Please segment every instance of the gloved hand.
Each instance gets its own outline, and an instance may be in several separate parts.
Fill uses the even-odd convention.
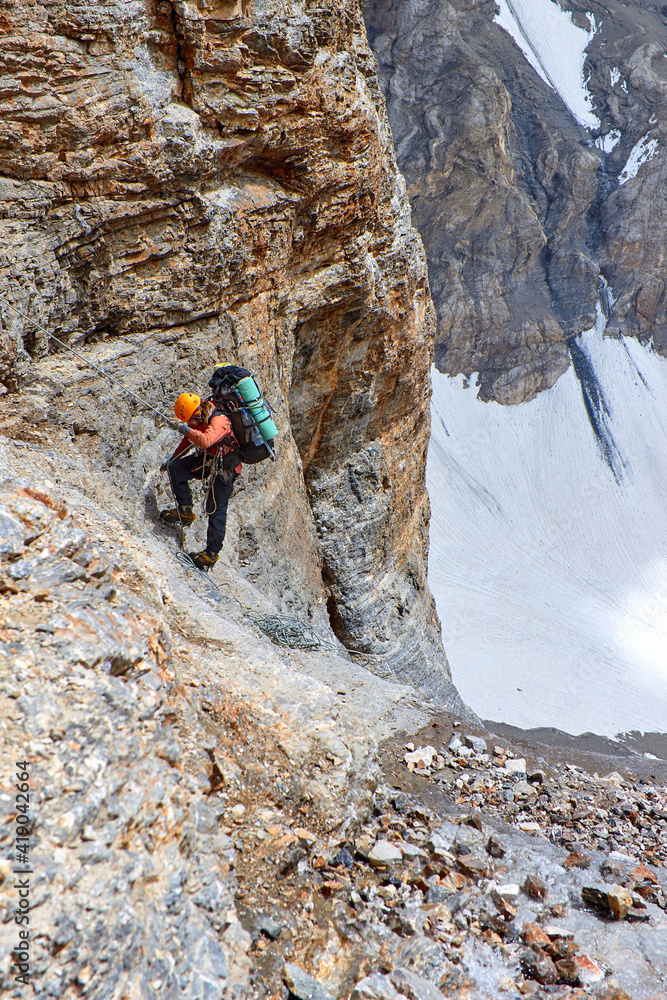
[[[178,430],[182,435],[187,436],[190,430],[190,428],[187,423],[181,422],[178,425]]]

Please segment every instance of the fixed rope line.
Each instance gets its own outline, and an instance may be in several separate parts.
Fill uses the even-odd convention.
[[[174,420],[130,390],[126,386],[103,369],[89,361],[85,356],[59,339],[38,322],[0,296],[0,301],[6,306],[41,330],[49,338],[84,362],[84,363],[107,379],[113,384],[117,386],[124,392],[135,399],[144,407],[153,411],[172,427],[174,426]]]
[[[175,553],[175,557],[178,562],[187,569],[193,569],[200,575],[206,584],[215,588],[221,596],[227,598],[231,597],[231,584],[225,580],[223,585],[227,588],[227,592],[223,594],[221,587],[210,577],[196,566],[191,558],[185,551],[180,550]]]
[[[170,553],[182,567],[188,570],[194,570],[200,576],[204,583],[212,587],[219,593],[222,598],[234,600],[241,607],[243,611],[247,611],[246,607],[238,598],[233,596],[231,592],[232,586],[229,581],[223,581],[222,586],[218,584],[204,571],[199,569],[193,562],[190,556],[185,551],[181,549],[174,551],[170,549]],[[151,535],[162,544],[164,544],[164,538],[157,534],[156,530],[150,529]],[[222,587],[226,587],[227,593],[223,592]]]

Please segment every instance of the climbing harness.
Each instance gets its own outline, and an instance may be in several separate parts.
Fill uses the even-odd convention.
[[[201,509],[205,515],[210,516],[216,513],[217,509],[217,503],[214,491],[214,486],[215,480],[220,471],[220,451],[212,456],[209,466],[205,456],[202,465],[202,477],[201,482],[203,494]],[[213,504],[213,508],[209,511],[209,500],[212,499]]]

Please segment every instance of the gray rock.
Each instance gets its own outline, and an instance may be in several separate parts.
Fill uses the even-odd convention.
[[[514,800],[522,798],[533,797],[537,794],[536,790],[533,785],[526,781],[519,781],[514,784],[512,789]]]
[[[21,558],[9,564],[7,568],[7,575],[12,579],[16,581],[26,579],[33,572],[35,564],[26,560]],[[0,547],[2,543],[0,539]]]
[[[49,537],[49,548],[54,558],[60,558],[64,557],[71,558],[83,548],[86,540],[86,538],[82,530],[74,525],[70,522],[56,521]]]
[[[441,992],[433,983],[409,970],[400,967],[393,970],[390,974],[391,981],[398,991],[412,1000],[446,1000]]]
[[[23,551],[25,534],[22,522],[7,509],[4,504],[0,504],[0,557],[13,556],[19,555]]]
[[[493,857],[497,859],[501,859],[505,856],[506,850],[502,843],[500,841],[495,835],[491,835],[488,840],[486,846],[486,851]]]
[[[375,973],[357,982],[351,994],[350,1000],[406,1000],[405,994],[399,992],[394,986],[389,975]]]
[[[393,864],[401,861],[403,856],[400,847],[391,842],[382,839],[377,841],[369,852],[368,859],[372,864],[377,865]]]
[[[347,848],[343,848],[336,853],[332,860],[332,864],[336,866],[343,866],[349,869],[354,866],[354,860],[353,856]]]
[[[392,910],[388,920],[388,924],[394,932],[402,937],[409,937],[413,935],[422,933],[426,924],[427,918],[427,914],[419,907],[415,905],[410,905]]]
[[[521,964],[527,976],[532,979],[543,985],[555,984],[558,978],[558,973],[555,964],[547,955],[540,951],[536,951],[528,949],[521,954]]]
[[[332,994],[327,990],[315,979],[295,964],[287,963],[284,968],[283,979],[292,995],[299,1000],[335,1000]]]
[[[487,743],[483,738],[473,735],[465,735],[464,740],[466,745],[476,753],[482,754],[487,752]]]
[[[484,833],[476,827],[465,824],[460,826],[457,831],[453,847],[456,853],[460,847],[464,846],[472,849],[479,848],[487,839]]]
[[[446,902],[452,894],[453,890],[447,888],[447,887],[437,883],[430,886],[426,894],[425,901],[430,904]]]
[[[442,978],[438,971],[448,967],[448,961],[442,945],[421,934],[416,934],[408,937],[399,952],[397,964],[402,967],[411,969],[419,975],[436,982]]]
[[[413,844],[408,842],[401,842],[400,847],[403,857],[408,858],[426,857],[427,856],[425,851]]]
[[[522,758],[508,758],[505,763],[505,770],[511,774],[526,774],[526,761]]]
[[[259,913],[256,919],[256,925],[257,929],[268,937],[273,940],[277,940],[280,936],[283,930],[283,924],[277,919],[266,913]]]

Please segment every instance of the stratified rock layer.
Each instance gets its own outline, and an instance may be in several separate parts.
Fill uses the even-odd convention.
[[[361,17],[355,5],[259,4],[253,10],[228,2],[160,3],[42,4],[10,8],[3,23],[0,50],[11,77],[0,98],[3,220],[0,225],[2,365],[8,433],[16,433],[17,418],[66,426],[92,460],[107,465],[127,496],[141,495],[146,474],[170,442],[136,416],[137,406],[88,370],[55,360],[33,363],[48,352],[47,330],[104,366],[138,394],[167,412],[181,388],[203,389],[213,361],[234,358],[257,372],[271,399],[281,431],[278,464],[246,475],[244,492],[233,502],[239,566],[283,607],[329,623],[346,646],[377,654],[377,670],[397,673],[442,701],[454,697],[425,571],[428,502],[423,482],[428,430],[428,371],[433,324],[422,246],[412,227],[403,183],[395,169],[391,140]],[[127,449],[139,455],[139,472],[128,470]]]
[[[667,168],[664,140],[667,116],[664,58],[667,22],[655,5],[571,1],[565,5],[577,27],[597,27],[588,47],[584,75],[600,125],[591,132],[580,126],[560,98],[533,70],[510,35],[493,22],[498,7],[488,0],[365,0],[364,10],[386,98],[400,166],[406,178],[416,223],[426,245],[431,286],[438,314],[436,361],[440,370],[451,374],[479,372],[480,397],[506,403],[523,402],[554,383],[569,365],[567,340],[593,325],[602,277],[610,284],[613,295],[602,294],[602,307],[609,312],[609,332],[653,338],[656,348],[664,352],[667,341],[667,298],[664,285],[665,223],[662,200]],[[651,158],[628,180],[622,172],[633,148],[642,138],[654,144]]]

